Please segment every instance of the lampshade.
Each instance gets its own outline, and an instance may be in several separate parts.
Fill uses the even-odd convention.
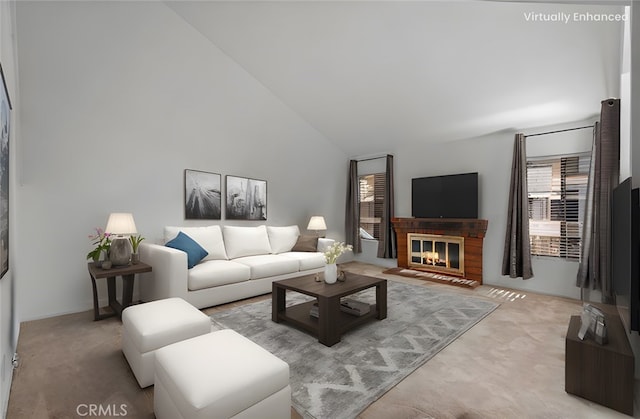
[[[312,216],[308,224],[307,229],[310,230],[326,230],[327,228],[325,221],[323,216]]]
[[[114,235],[128,235],[137,234],[137,231],[133,217],[132,213],[110,213],[107,224],[104,232]]]

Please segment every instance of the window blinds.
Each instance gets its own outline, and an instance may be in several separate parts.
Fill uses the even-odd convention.
[[[527,172],[531,251],[533,255],[555,257],[578,261],[581,254],[581,241],[590,158],[590,153],[582,153],[577,155],[565,156],[556,156],[549,158],[529,159],[527,163]]]
[[[378,173],[374,174],[360,176],[360,227],[376,239],[380,238],[380,225],[384,204],[385,173]]]

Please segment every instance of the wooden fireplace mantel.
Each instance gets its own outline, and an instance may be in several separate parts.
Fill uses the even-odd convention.
[[[393,218],[392,223],[396,233],[398,257],[398,267],[409,268],[407,234],[416,233],[464,237],[465,270],[464,277],[482,283],[483,240],[488,226],[488,220],[477,219],[405,218]]]

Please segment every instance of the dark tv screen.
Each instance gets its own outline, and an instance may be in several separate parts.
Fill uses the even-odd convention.
[[[612,243],[611,255],[613,288],[618,310],[626,330],[640,330],[640,260],[638,256],[640,248],[640,199],[638,189],[632,189],[632,183],[631,178],[627,178],[613,190],[611,239]]]
[[[412,178],[412,216],[418,218],[465,218],[478,219],[478,172],[470,173],[428,177]]]

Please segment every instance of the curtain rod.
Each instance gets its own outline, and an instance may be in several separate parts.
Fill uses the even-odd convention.
[[[572,128],[565,129],[546,132],[540,133],[535,134],[525,135],[525,139],[526,138],[545,135],[558,133],[576,130],[586,129],[590,128],[594,128],[594,124],[589,126],[585,126]]]

